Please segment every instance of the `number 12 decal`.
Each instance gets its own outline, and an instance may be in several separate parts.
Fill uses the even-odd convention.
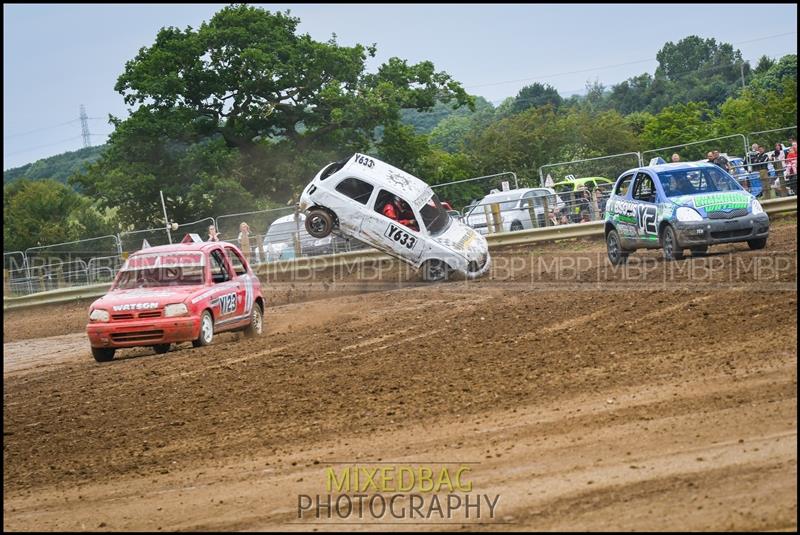
[[[406,247],[412,250],[416,243],[416,238],[403,230],[392,224],[390,224],[385,233],[385,236]]]

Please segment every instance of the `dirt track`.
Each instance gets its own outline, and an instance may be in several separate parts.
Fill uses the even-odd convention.
[[[101,366],[90,359],[81,333],[86,307],[62,308],[59,321],[51,327],[29,311],[4,317],[4,529],[145,529],[331,529],[337,526],[297,518],[298,494],[324,494],[323,468],[337,462],[471,463],[476,492],[500,495],[497,518],[472,528],[557,530],[662,529],[789,530],[797,528],[797,404],[796,224],[776,224],[767,250],[753,253],[740,245],[714,248],[711,256],[664,264],[655,253],[635,254],[629,271],[610,270],[596,242],[564,242],[541,249],[500,253],[491,279],[421,287],[390,271],[382,284],[362,284],[362,289],[394,288],[354,295],[352,279],[298,283],[267,311],[268,335],[255,341],[222,334],[211,347],[196,350],[185,344],[163,356],[146,349],[124,351],[112,362]],[[432,521],[408,526],[416,529],[438,529]]]

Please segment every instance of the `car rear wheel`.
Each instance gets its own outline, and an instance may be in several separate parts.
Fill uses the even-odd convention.
[[[667,225],[664,229],[662,237],[662,244],[664,259],[668,261],[677,260],[681,260],[683,257],[683,250],[678,244],[674,229],[671,226]]]
[[[607,236],[607,251],[608,257],[612,265],[620,265],[626,263],[628,259],[629,252],[622,249],[621,242],[617,231],[612,229]]]
[[[334,220],[333,215],[328,211],[320,209],[315,209],[310,211],[305,220],[305,228],[310,235],[318,239],[326,237],[330,234],[333,228]]]
[[[750,240],[747,241],[748,245],[751,250],[759,250],[765,248],[767,243],[767,237],[763,238],[759,238]]]
[[[440,260],[429,260],[422,266],[421,273],[422,279],[427,282],[436,282],[448,280],[450,269],[448,264]]]
[[[523,224],[519,221],[513,221],[511,225],[510,229],[512,232],[522,230],[523,228]]]
[[[114,356],[115,352],[115,348],[99,348],[91,347],[93,358],[98,362],[107,362],[112,360]]]
[[[200,328],[200,333],[197,339],[192,342],[194,347],[200,347],[209,345],[213,341],[214,331],[213,319],[210,312],[206,310],[203,313],[201,317]]]
[[[263,331],[263,312],[260,303],[254,303],[249,324],[244,330],[245,337],[256,337],[261,335]]]
[[[153,346],[154,351],[158,354],[164,354],[168,352],[170,350],[171,344],[158,344]]]

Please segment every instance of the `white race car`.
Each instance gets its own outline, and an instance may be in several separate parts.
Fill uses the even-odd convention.
[[[488,271],[491,262],[486,239],[468,226],[450,217],[430,187],[418,178],[375,158],[356,153],[349,159],[329,164],[320,171],[302,193],[298,208],[306,214],[305,226],[308,233],[317,238],[323,238],[332,232],[360,240],[409,264],[421,272],[422,278],[427,281],[445,280],[454,272],[468,279],[480,277]]]

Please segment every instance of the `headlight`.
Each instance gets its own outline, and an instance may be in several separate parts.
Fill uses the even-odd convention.
[[[170,317],[188,315],[188,309],[186,305],[182,303],[177,304],[170,304],[165,306],[164,311],[164,317]]]
[[[695,210],[691,208],[687,207],[679,207],[676,212],[676,217],[678,221],[683,222],[698,222],[703,220],[702,216]]]
[[[758,215],[764,213],[764,211],[761,205],[758,201],[754,199],[752,202],[751,207],[751,211],[753,215]]]
[[[91,312],[89,317],[90,321],[104,322],[108,322],[110,318],[108,311],[100,309],[96,309]]]

